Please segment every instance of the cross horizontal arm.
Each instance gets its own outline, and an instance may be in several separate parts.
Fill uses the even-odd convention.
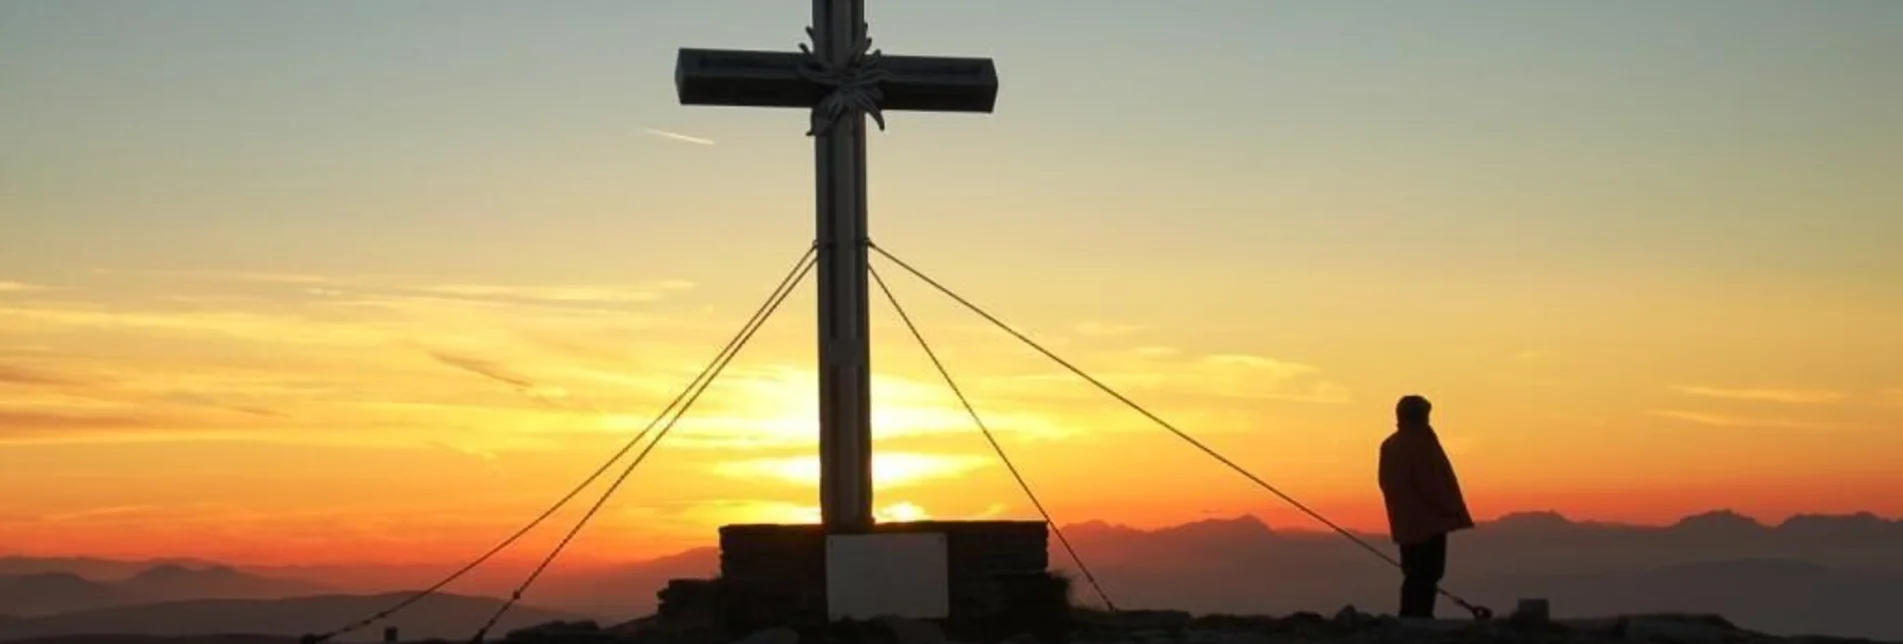
[[[811,108],[831,90],[804,77],[799,69],[810,60],[806,54],[793,52],[685,49],[679,51],[676,74],[677,91],[681,104],[735,106]],[[965,58],[886,55],[880,65],[888,74],[880,86],[884,96],[879,105],[886,110],[992,113],[999,83],[993,62],[986,58]]]

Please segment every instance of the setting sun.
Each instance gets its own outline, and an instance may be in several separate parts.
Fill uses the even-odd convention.
[[[990,465],[991,461],[978,455],[938,455],[918,453],[883,451],[874,454],[873,461],[875,489],[882,490],[912,486],[929,480],[955,478]],[[819,480],[819,460],[816,455],[778,458],[763,458],[722,462],[713,467],[714,473],[737,478],[765,478],[817,490]]]

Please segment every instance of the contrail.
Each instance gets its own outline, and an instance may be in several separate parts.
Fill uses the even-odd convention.
[[[716,143],[714,140],[686,135],[658,129],[650,128],[645,128],[643,132],[655,136],[672,140],[695,144],[712,146]]]
[[[442,364],[482,376],[510,386],[523,395],[553,407],[570,410],[580,409],[593,412],[604,417],[608,415],[603,409],[591,403],[579,401],[579,407],[565,399],[573,396],[564,391],[558,391],[554,396],[525,377],[510,372],[497,363],[471,357],[455,355],[433,350],[426,350],[431,357]]]

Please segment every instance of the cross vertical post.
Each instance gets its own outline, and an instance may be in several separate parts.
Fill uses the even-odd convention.
[[[816,167],[816,239],[818,246],[818,355],[822,518],[828,533],[838,534],[866,533],[873,528],[870,374],[868,255],[865,116],[870,115],[883,128],[882,110],[989,113],[994,107],[999,82],[991,59],[886,55],[870,49],[863,0],[813,0],[812,49],[800,52],[680,49],[676,72],[677,93],[683,105],[810,108]]]
[[[818,353],[820,485],[822,523],[833,533],[857,533],[869,530],[873,523],[871,430],[869,377],[867,203],[864,114],[849,109],[815,136],[818,258]],[[847,60],[864,31],[864,0],[813,0],[813,52],[825,60]]]

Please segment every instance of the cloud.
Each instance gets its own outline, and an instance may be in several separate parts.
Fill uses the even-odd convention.
[[[0,280],[0,293],[29,292],[47,290],[46,287],[28,284],[14,281]]]
[[[1795,404],[1815,404],[1839,402],[1849,398],[1849,393],[1829,390],[1778,389],[1759,388],[1733,389],[1698,386],[1677,386],[1672,389],[1684,394],[1719,399]]]
[[[320,323],[304,317],[235,310],[175,311],[113,307],[92,303],[66,303],[58,305],[0,307],[0,332],[68,332],[82,330],[121,334],[131,332],[196,336],[215,335],[255,341],[280,346],[291,343],[357,345],[380,344],[389,338],[384,330],[341,323]]]
[[[1517,353],[1512,357],[1518,361],[1538,361],[1550,356],[1550,351],[1542,349],[1527,349]]]
[[[0,335],[9,347],[0,358],[0,434],[7,443],[77,443],[244,439],[287,443],[412,448],[431,439],[488,449],[547,450],[601,438],[613,428],[594,418],[579,419],[572,412],[596,412],[595,399],[633,410],[657,410],[699,366],[723,335],[704,324],[705,313],[680,309],[639,311],[550,300],[650,300],[627,293],[675,294],[695,286],[683,280],[645,280],[625,288],[582,290],[560,285],[446,289],[475,294],[467,296],[416,294],[439,283],[409,281],[377,286],[368,280],[299,275],[229,273],[191,274],[133,272],[88,279],[105,280],[144,279],[129,290],[77,291],[87,297],[60,301],[0,300]],[[704,399],[695,414],[735,417],[756,407],[742,396]],[[536,338],[557,338],[582,352],[571,356],[551,351]],[[502,385],[505,392],[447,371],[443,365]]]
[[[157,429],[164,426],[151,418],[118,414],[80,413],[11,409],[0,408],[0,436],[11,437],[40,437],[75,432],[89,432]]]
[[[413,289],[421,292],[465,297],[534,300],[553,302],[620,303],[644,303],[658,301],[665,296],[664,291],[692,288],[692,283],[679,280],[668,280],[649,289],[632,289],[596,286],[518,286],[483,284],[453,284],[420,286]]]
[[[428,355],[440,363],[494,380],[521,389],[533,389],[536,385],[525,378],[511,374],[495,363],[470,357],[460,356],[434,351],[429,351]]]
[[[53,523],[134,514],[146,513],[158,507],[150,505],[123,505],[94,508],[61,513],[43,515],[37,518],[42,522]]]
[[[593,285],[553,284],[515,285],[480,283],[446,282],[413,276],[381,275],[328,276],[308,274],[236,271],[155,270],[142,273],[159,277],[301,286],[304,294],[321,297],[340,297],[354,292],[372,296],[432,296],[487,300],[612,304],[649,303],[661,300],[670,292],[692,289],[696,285],[688,280],[666,279],[635,285]]]
[[[664,130],[652,128],[644,128],[643,132],[649,135],[670,140],[706,146],[711,146],[717,144],[714,140],[682,134]]]
[[[73,385],[80,383],[75,380],[64,376],[26,368],[0,364],[0,384],[29,385]]]
[[[1303,364],[1287,362],[1258,356],[1242,354],[1217,354],[1203,358],[1203,363],[1221,368],[1238,368],[1260,373],[1279,379],[1286,379],[1313,373],[1317,368]]]
[[[1744,417],[1680,410],[1650,410],[1646,414],[1694,424],[1718,427],[1743,428],[1764,428],[1810,430],[1835,429],[1840,427],[1830,423],[1774,418]]]
[[[1077,362],[1080,368],[1113,389],[1126,394],[1144,391],[1178,397],[1216,399],[1209,402],[1273,400],[1327,404],[1347,403],[1353,396],[1349,387],[1320,377],[1321,370],[1314,366],[1249,354],[1229,353],[1187,357],[1167,347],[1105,353],[1097,363]],[[1099,395],[1078,376],[1065,372],[1030,375],[997,376],[978,379],[978,387],[993,394],[1022,399],[1066,395]]]
[[[1131,334],[1145,330],[1146,326],[1129,324],[1112,324],[1093,321],[1086,321],[1073,326],[1072,330],[1077,334],[1090,337],[1105,337]]]
[[[458,445],[453,445],[447,442],[433,440],[425,442],[429,446],[457,454],[474,458],[481,461],[490,462],[497,460],[498,456],[493,452],[473,447]]]
[[[163,400],[177,404],[223,410],[253,416],[271,418],[279,418],[285,415],[280,412],[263,406],[235,403],[204,394],[183,392],[177,392],[162,396]]]
[[[311,274],[246,271],[226,271],[183,269],[152,269],[127,271],[97,268],[90,271],[96,275],[106,276],[127,275],[146,275],[161,278],[196,279],[202,280],[254,282],[261,283],[307,285],[325,285],[341,283],[339,279],[334,277]]]
[[[544,386],[539,385],[525,377],[514,373],[497,363],[472,357],[455,355],[437,351],[427,351],[430,357],[440,363],[508,385],[520,393],[533,399],[555,407],[566,409],[578,409],[569,401],[570,393],[561,387]]]

